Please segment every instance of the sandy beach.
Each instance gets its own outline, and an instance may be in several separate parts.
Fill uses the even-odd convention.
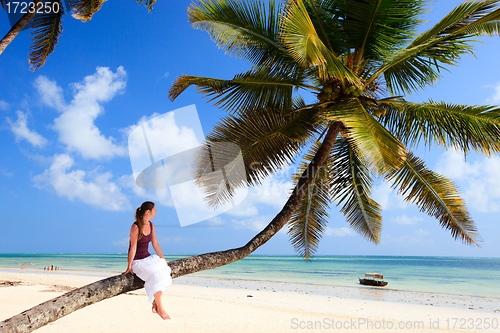
[[[84,308],[37,330],[39,332],[136,332],[140,331],[187,332],[392,332],[404,331],[415,332],[500,332],[500,301],[496,298],[487,298],[369,288],[330,287],[313,285],[218,279],[209,279],[197,277],[182,277],[174,280],[163,296],[167,311],[173,319],[164,321],[152,312],[143,289],[115,297]],[[26,269],[24,270],[0,270],[0,321],[12,316],[73,289],[107,277],[106,275],[72,272],[43,272]]]

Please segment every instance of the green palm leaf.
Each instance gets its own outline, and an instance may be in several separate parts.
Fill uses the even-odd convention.
[[[29,62],[33,71],[43,66],[48,56],[53,52],[61,34],[63,29],[62,27],[63,17],[65,14],[63,5],[59,0],[60,9],[58,13],[40,14],[34,18],[32,27],[33,31],[31,34],[33,43],[30,49],[29,58]]]
[[[339,138],[334,146],[332,160],[334,167],[332,170],[333,175],[332,192],[332,200],[336,201],[338,206],[343,204],[341,210],[351,227],[367,239],[375,243],[379,243],[382,224],[381,209],[379,205],[370,196],[371,189],[374,184],[369,171],[365,166],[364,162],[359,157],[356,148],[345,138]]]
[[[139,3],[139,4],[143,4],[141,3],[145,2],[145,6],[148,7],[148,12],[151,12],[153,8],[153,4],[157,1],[155,0],[137,0],[135,1]]]
[[[329,50],[336,54],[342,54],[346,51],[344,43],[345,39],[345,34],[341,23],[337,20],[339,13],[339,2],[330,0],[305,0],[304,4],[307,10],[312,23],[320,38],[325,44]]]
[[[324,112],[327,119],[342,121],[345,125],[347,129],[347,134],[353,145],[356,146],[361,158],[366,165],[370,166],[373,172],[378,175],[383,175],[400,167],[406,157],[406,150],[403,144],[398,140],[372,116],[358,99],[353,98],[342,105],[338,105]]]
[[[225,80],[202,77],[183,76],[175,80],[169,92],[170,99],[173,100],[191,85],[195,85],[205,96],[212,97],[210,101],[217,101],[213,104],[229,110],[236,110],[249,107],[257,108],[270,107],[275,105],[288,108],[292,100],[294,90],[298,88],[303,88],[318,89],[305,83],[305,74],[300,72],[285,70],[275,67],[271,68],[264,66],[259,67],[237,75],[231,80]]]
[[[228,54],[246,59],[255,65],[259,66],[270,61],[274,62],[281,61],[282,65],[287,65],[295,66],[287,51],[279,39],[279,14],[281,10],[281,4],[272,0],[267,3],[255,0],[248,1],[230,0],[195,1],[188,9],[188,21],[196,28],[207,32],[220,48],[224,49]]]
[[[406,144],[416,146],[422,139],[425,144],[430,146],[433,142],[444,148],[458,148],[466,153],[471,150],[487,154],[500,152],[500,108],[492,106],[473,106],[450,104],[443,102],[412,103],[401,101],[394,101],[390,103],[378,103],[386,109],[387,113],[379,118],[380,122],[399,139]]]
[[[383,60],[388,53],[394,52],[404,45],[412,37],[418,23],[420,23],[419,17],[423,11],[423,1],[407,0],[375,0],[373,1],[353,1],[345,2],[346,19],[344,20],[343,25],[345,31],[349,42],[356,51],[357,55],[356,64],[360,64],[362,59],[366,57],[372,61],[378,61]]]
[[[327,209],[331,200],[330,189],[332,182],[331,170],[333,167],[330,155],[326,160],[314,179],[305,191],[305,194],[297,209],[288,222],[288,233],[292,244],[298,254],[308,260],[316,251],[325,228],[328,216]],[[316,142],[305,156],[297,172],[293,176],[294,188],[314,157],[321,144],[320,142]]]
[[[396,189],[403,195],[405,200],[410,203],[414,203],[424,212],[431,216],[435,217],[443,228],[450,230],[453,237],[462,241],[467,244],[477,244],[479,240],[479,236],[475,225],[469,214],[457,188],[450,180],[426,168],[422,160],[408,152],[408,157],[403,166],[398,170],[390,174],[387,178],[393,183],[392,187]]]
[[[273,109],[249,109],[223,118],[206,138],[205,149],[196,161],[195,180],[207,173],[206,167],[211,164],[210,146],[219,143],[232,143],[241,149],[243,160],[247,176],[238,178],[231,183],[231,188],[259,185],[263,179],[270,176],[289,164],[310,139],[317,132],[322,120],[318,116],[317,110],[307,108],[300,112],[294,112],[294,110],[303,106],[302,100],[295,100],[293,109],[286,112],[277,112]],[[219,178],[206,177],[198,183],[207,197],[207,202],[212,206],[217,206],[227,201],[234,193],[218,187],[220,183]],[[230,164],[234,159],[234,147],[218,145],[217,159],[220,165]]]
[[[73,11],[72,17],[80,20],[84,22],[88,22],[97,11],[101,8],[103,3],[108,0],[76,0],[71,3],[71,7]]]
[[[387,54],[387,61],[369,78],[367,85],[383,73],[389,91],[393,93],[402,92],[410,92],[418,88],[422,88],[432,83],[439,78],[439,71],[445,65],[455,65],[463,54],[472,53],[471,37],[485,35],[499,34],[500,9],[492,10],[499,1],[495,0],[477,2],[473,1],[464,3],[456,8],[446,17],[434,27],[419,37],[405,49],[393,54]]]
[[[494,20],[498,20],[498,12],[495,11],[491,12],[499,1],[497,0],[488,0],[486,1],[468,1],[455,7],[452,11],[433,27],[421,35],[413,41],[410,47],[421,45],[439,36],[445,36],[449,34],[455,34],[459,33],[466,34],[478,34],[489,33],[486,31],[481,30],[481,24]],[[479,27],[474,31],[469,29],[476,26]]]
[[[282,38],[288,50],[295,60],[304,67],[317,67],[319,71],[319,78],[325,81],[334,78],[341,80],[346,80],[359,87],[361,86],[360,80],[331,50],[327,48],[317,33],[313,23],[305,6],[302,0],[294,0],[289,2],[286,8],[282,24]]]

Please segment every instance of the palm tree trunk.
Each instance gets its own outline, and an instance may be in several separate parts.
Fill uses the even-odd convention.
[[[18,22],[16,22],[6,35],[0,41],[0,56],[6,48],[14,39],[18,34],[36,15],[36,11],[30,14],[28,9],[28,12],[24,14]],[[33,4],[34,8],[38,8],[37,4],[44,0],[34,0]]]
[[[282,209],[270,223],[264,229],[245,245],[239,248],[203,254],[176,260],[169,263],[172,271],[172,279],[196,272],[226,265],[244,258],[253,252],[259,247],[265,243],[285,225],[297,208],[307,189],[328,156],[331,150],[342,125],[340,122],[335,122],[330,127],[325,138],[312,161],[302,175],[288,200]],[[139,278],[131,274],[110,277],[72,291],[34,307],[0,323],[0,332],[30,332],[83,307],[126,292],[142,288],[144,284]]]

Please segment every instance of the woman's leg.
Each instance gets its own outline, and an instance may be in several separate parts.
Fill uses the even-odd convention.
[[[161,298],[162,294],[162,291],[159,291],[154,294],[154,299],[155,299],[153,304],[155,304],[156,304],[156,313],[163,319],[170,319],[169,315],[168,315],[163,307]],[[153,305],[153,309],[154,309],[154,305]]]

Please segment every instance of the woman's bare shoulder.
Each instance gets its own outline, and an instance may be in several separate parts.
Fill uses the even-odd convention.
[[[138,225],[135,223],[133,225],[132,223],[131,230],[132,231],[138,231],[139,229]]]

